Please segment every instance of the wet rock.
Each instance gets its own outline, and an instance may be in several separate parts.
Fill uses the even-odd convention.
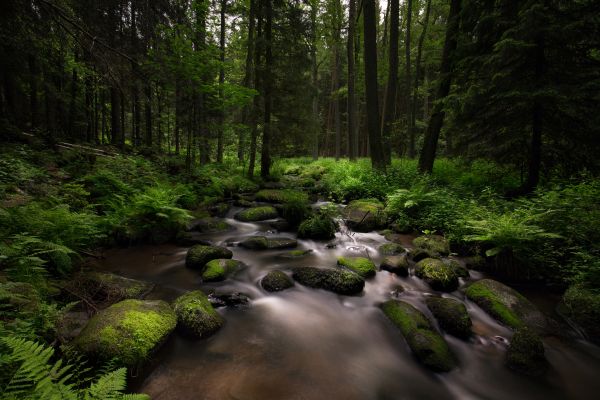
[[[402,245],[395,243],[386,243],[379,246],[378,250],[380,254],[384,255],[389,256],[399,255],[406,252],[406,251]]]
[[[249,307],[251,300],[249,296],[243,293],[239,292],[235,292],[231,293],[213,293],[208,296],[209,300],[213,306],[217,308],[222,307],[226,307],[245,308]]]
[[[363,199],[353,201],[344,209],[343,213],[347,226],[351,229],[358,232],[368,232],[386,227],[385,226],[387,219],[384,209],[384,205],[376,199]]]
[[[511,340],[506,355],[506,363],[509,368],[520,373],[531,376],[540,376],[545,373],[548,367],[548,363],[544,354],[544,346],[540,337],[532,330],[526,327],[517,330]]]
[[[400,276],[408,276],[409,266],[406,253],[401,255],[393,256],[388,256],[383,259],[380,265],[380,269],[394,273]]]
[[[312,253],[313,251],[312,249],[302,250],[298,249],[300,250],[292,250],[284,253],[280,255],[281,257],[286,258],[299,258],[303,257]]]
[[[414,262],[418,262],[424,259],[429,258],[439,258],[439,256],[427,250],[422,249],[418,248],[414,248],[409,253],[411,257]]]
[[[270,223],[270,226],[278,231],[287,231],[291,230],[291,226],[289,222],[283,219],[279,219]]]
[[[278,270],[274,270],[269,272],[266,276],[261,279],[261,286],[267,291],[272,292],[281,291],[289,288],[295,285],[294,284],[293,280],[286,274],[282,271]]]
[[[177,318],[170,306],[166,302],[159,300],[154,301],[124,300],[111,306],[95,315],[72,343],[73,348],[93,359],[104,361],[115,359],[121,364],[128,366],[138,365],[149,358],[152,353],[163,343],[176,326]]]
[[[562,313],[582,328],[587,338],[596,344],[600,344],[600,293],[596,290],[591,290],[583,285],[579,284],[570,287],[565,293],[563,297],[563,307],[561,307]]]
[[[418,237],[413,240],[413,245],[418,248],[428,251],[433,254],[440,255],[448,255],[450,251],[449,242],[443,237],[439,235],[424,235],[419,237]]]
[[[202,233],[218,233],[230,231],[234,228],[227,223],[221,218],[213,217],[205,217],[193,221],[187,229],[195,231]]]
[[[176,236],[175,243],[180,246],[191,246],[199,244],[204,245],[212,245],[212,243],[204,237],[202,233],[194,232],[180,231]]]
[[[545,317],[532,303],[519,293],[513,289],[499,282],[489,279],[482,279],[468,286],[465,292],[466,296],[498,321],[512,328],[517,329],[526,326],[533,329],[537,332],[542,332],[547,330],[548,325]]]
[[[223,326],[224,322],[223,318],[215,311],[207,297],[202,291],[196,290],[185,294],[176,299],[173,305],[177,319],[178,329],[187,335],[198,338],[204,338],[213,334]]]
[[[104,303],[108,302],[112,303],[127,299],[138,299],[143,297],[151,291],[155,286],[151,283],[123,277],[115,274],[102,272],[90,271],[84,271],[74,277],[73,281],[77,286],[69,289],[70,292],[75,292],[81,295],[85,298],[94,300],[95,302]]]
[[[248,208],[257,206],[257,204],[251,200],[243,199],[245,198],[241,198],[234,201],[234,205],[240,207]]]
[[[466,339],[471,335],[471,330],[472,322],[465,306],[463,303],[457,300],[449,298],[435,297],[428,297],[426,300],[426,305],[435,317],[443,330],[459,338]]]
[[[304,192],[288,189],[283,190],[271,189],[263,189],[256,193],[256,200],[259,201],[273,203],[286,203],[294,201],[308,202],[308,196]]]
[[[468,269],[461,265],[458,261],[454,260],[445,260],[445,263],[451,267],[459,278],[469,278],[470,276]]]
[[[247,238],[239,243],[240,246],[245,248],[254,250],[279,249],[292,248],[297,246],[297,240],[289,238],[283,237],[252,236]]]
[[[337,261],[337,265],[347,268],[365,278],[373,277],[376,273],[376,267],[374,263],[369,259],[362,257],[338,257]]]
[[[417,358],[422,364],[435,371],[446,372],[452,370],[456,365],[456,360],[442,336],[436,331],[425,315],[411,305],[405,302],[396,300],[389,300],[382,304],[381,308],[386,316],[399,328],[405,338],[407,343]]]
[[[298,267],[293,270],[293,279],[303,285],[318,289],[322,289],[345,295],[354,295],[362,292],[365,283],[363,278],[357,274],[346,270],[334,268]]]
[[[239,212],[233,217],[236,219],[245,222],[254,222],[267,220],[277,218],[278,214],[277,210],[271,206],[262,206],[258,207],[253,207]]]
[[[335,234],[337,230],[337,225],[333,219],[326,215],[317,214],[301,222],[298,229],[298,237],[319,240],[329,240],[335,238]]]
[[[202,273],[202,280],[205,282],[213,282],[222,281],[226,279],[230,276],[234,274],[241,269],[243,265],[240,261],[231,259],[215,259],[210,261],[206,264],[203,272]]]
[[[208,208],[209,213],[213,216],[222,218],[226,216],[231,206],[229,203],[224,202],[220,202],[212,205]]]
[[[195,245],[188,250],[186,257],[186,267],[202,270],[209,261],[216,259],[228,259],[232,258],[233,254],[229,249],[217,246]]]
[[[458,288],[458,278],[453,268],[439,260],[431,258],[427,258],[418,262],[415,268],[415,275],[424,280],[435,290],[451,292]]]

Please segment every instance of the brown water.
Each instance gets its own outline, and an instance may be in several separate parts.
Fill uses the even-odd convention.
[[[181,399],[293,400],[478,399],[595,399],[600,391],[600,349],[585,342],[566,342],[553,338],[545,339],[546,355],[552,367],[544,379],[525,378],[510,371],[503,365],[506,342],[512,336],[509,330],[498,324],[474,304],[465,301],[473,321],[474,336],[467,342],[445,335],[446,340],[459,359],[460,367],[447,374],[435,374],[420,366],[413,357],[400,332],[386,318],[377,306],[401,286],[405,290],[397,296],[428,313],[423,299],[434,292],[422,281],[412,276],[404,278],[382,271],[367,282],[362,296],[348,297],[300,286],[274,294],[263,291],[258,282],[268,271],[296,266],[334,266],[339,255],[369,256],[378,264],[381,258],[375,249],[386,240],[376,233],[346,235],[338,232],[338,247],[327,249],[324,242],[300,240],[298,248],[314,250],[309,256],[293,259],[280,257],[284,251],[253,251],[231,246],[235,258],[249,266],[233,278],[219,284],[202,284],[198,272],[184,268],[185,248],[170,246],[147,246],[110,251],[98,267],[130,277],[154,282],[158,285],[152,296],[170,301],[180,294],[193,289],[244,292],[253,299],[248,309],[219,308],[227,323],[219,332],[208,340],[192,341],[174,334],[157,355],[153,368],[138,379],[136,390],[149,394],[154,400]],[[259,233],[269,233],[269,223],[244,223],[227,218],[236,231],[206,237],[217,244]],[[459,291],[446,295],[465,300]],[[472,271],[472,280],[482,277]],[[276,235],[294,237],[293,232]],[[408,248],[411,238],[407,236],[405,244]]]

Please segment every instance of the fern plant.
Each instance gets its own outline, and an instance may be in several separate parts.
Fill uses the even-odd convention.
[[[0,355],[0,400],[27,400],[31,399],[66,400],[148,400],[149,396],[141,394],[123,394],[126,387],[126,369],[122,368],[103,374],[87,387],[80,388],[77,381],[78,375],[77,367],[60,359],[54,361],[54,349],[46,345],[16,337],[8,336],[0,339],[3,351]]]

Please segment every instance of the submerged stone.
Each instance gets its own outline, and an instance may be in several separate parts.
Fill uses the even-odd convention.
[[[380,269],[388,271],[394,273],[400,276],[408,276],[409,266],[406,253],[401,255],[391,256],[384,257],[380,265]]]
[[[345,295],[353,295],[361,293],[365,283],[363,278],[357,274],[346,270],[334,268],[298,267],[293,270],[293,279],[306,286],[318,289],[322,289]]]
[[[390,256],[402,254],[406,252],[406,251],[403,246],[397,243],[386,243],[379,246],[378,250],[380,254]]]
[[[419,237],[418,237],[413,240],[413,245],[418,248],[428,251],[433,254],[440,255],[448,255],[450,252],[449,242],[442,236],[438,235],[424,235]]]
[[[454,270],[451,266],[445,264],[440,260],[431,258],[427,258],[418,262],[415,268],[415,275],[424,280],[435,290],[451,292],[458,288],[458,278]]]
[[[422,364],[435,371],[444,372],[451,371],[456,365],[456,360],[443,337],[435,330],[430,322],[424,314],[411,305],[405,302],[396,300],[389,300],[382,304],[381,308],[386,316],[399,328],[405,338],[407,343],[417,358]]]
[[[239,212],[233,217],[236,219],[245,222],[254,222],[267,220],[274,219],[278,217],[278,212],[274,207],[270,206],[260,206],[258,207],[253,207]]]
[[[198,232],[181,231],[177,233],[175,239],[175,243],[180,246],[191,246],[199,244],[204,245],[211,245],[211,243],[202,233]]]
[[[216,259],[228,259],[232,258],[233,254],[229,249],[223,247],[217,246],[195,245],[188,250],[186,257],[186,267],[202,270],[209,261]]]
[[[202,276],[203,281],[208,282],[213,282],[222,281],[226,279],[230,276],[237,272],[242,266],[241,262],[237,260],[227,259],[215,259],[208,262],[205,266]]]
[[[112,303],[127,299],[142,298],[153,289],[155,285],[151,283],[123,277],[115,274],[102,272],[90,271],[86,271],[76,276],[74,280],[80,287],[74,289],[82,289],[85,293],[86,297],[93,294],[93,300],[100,302],[108,301]]]
[[[204,338],[213,334],[223,326],[224,322],[223,318],[215,311],[207,297],[201,290],[195,290],[187,293],[181,296],[174,301],[173,306],[177,317],[178,327],[184,334],[198,338]]]
[[[365,278],[373,277],[376,273],[376,267],[374,263],[370,260],[366,258],[362,257],[338,257],[337,262],[338,265],[347,268]]]
[[[287,274],[279,270],[269,271],[269,273],[261,279],[261,286],[267,291],[272,292],[281,291],[289,288],[295,285],[293,281]]]
[[[249,296],[243,293],[239,292],[234,292],[232,293],[211,293],[208,297],[211,304],[216,308],[221,307],[226,307],[245,308],[249,307],[251,300]]]
[[[95,359],[106,361],[114,359],[120,364],[128,366],[135,366],[148,359],[153,352],[163,343],[176,326],[177,318],[170,306],[163,301],[124,300],[111,306],[95,315],[87,324],[80,334],[72,343],[73,348]]]
[[[292,250],[281,254],[280,257],[287,258],[300,258],[308,255],[312,253],[314,251],[311,249],[302,250],[304,249],[299,249],[297,250]]]
[[[544,374],[548,367],[548,363],[544,354],[544,346],[540,337],[534,331],[524,326],[516,331],[511,340],[506,355],[506,363],[509,368],[515,371],[526,375],[535,376],[540,376]]]
[[[387,216],[384,210],[384,205],[379,201],[375,199],[362,199],[353,201],[344,209],[343,213],[347,226],[351,229],[358,232],[369,232],[375,230],[384,228],[387,221]]]
[[[426,305],[435,317],[443,330],[457,337],[465,339],[471,335],[471,330],[472,322],[465,306],[463,303],[457,300],[449,298],[435,297],[426,297]]]
[[[253,250],[281,249],[292,248],[297,246],[297,240],[291,238],[281,237],[252,236],[251,236],[240,242],[239,245],[242,247]]]

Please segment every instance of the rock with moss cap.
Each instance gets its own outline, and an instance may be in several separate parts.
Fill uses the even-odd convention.
[[[75,288],[69,288],[69,291],[78,293],[82,289],[84,297],[89,297],[92,293],[93,300],[101,303],[106,302],[114,303],[126,299],[142,298],[152,290],[155,285],[151,283],[123,277],[122,276],[110,273],[93,271],[84,271],[75,276],[71,282],[75,283],[79,287]]]
[[[240,261],[236,260],[228,259],[215,259],[210,261],[206,264],[204,269],[202,273],[202,280],[205,282],[215,282],[222,281],[226,279],[234,274],[241,269],[243,265]]]
[[[223,326],[224,320],[218,312],[214,309],[206,295],[201,290],[195,290],[187,293],[181,296],[174,301],[173,305],[177,319],[178,329],[186,335],[197,338],[204,338],[213,334]]]
[[[372,260],[362,257],[338,257],[337,262],[338,265],[347,268],[365,278],[373,277],[376,273],[376,267]]]
[[[287,258],[300,258],[308,255],[312,253],[314,251],[311,249],[298,249],[296,250],[291,250],[284,253],[280,254],[280,257]]]
[[[422,364],[435,371],[444,372],[451,371],[456,365],[456,360],[443,337],[436,331],[426,316],[414,307],[406,302],[395,300],[389,300],[382,304],[381,308],[386,316],[399,328],[405,338],[407,343],[417,358]]]
[[[465,291],[466,296],[494,318],[505,325],[514,329],[521,328],[525,326],[532,328],[537,332],[545,332],[548,327],[546,318],[532,303],[519,293],[513,289],[499,282],[489,279],[482,279],[468,286]]]
[[[297,240],[290,238],[280,237],[254,236],[250,236],[238,244],[242,247],[253,250],[265,250],[293,248],[297,246]]]
[[[326,215],[317,214],[301,222],[298,229],[298,238],[304,238],[320,240],[329,240],[335,238],[335,234],[337,230],[337,225],[333,219]]]
[[[307,194],[303,192],[289,189],[263,189],[256,193],[256,200],[258,201],[274,203],[285,203],[295,201],[302,201],[307,202],[308,198]]]
[[[228,259],[232,258],[233,254],[229,249],[218,246],[196,245],[188,250],[186,257],[186,267],[196,269],[202,270],[209,261],[216,259]]]
[[[294,283],[292,279],[286,274],[282,271],[279,270],[269,271],[269,273],[261,279],[261,286],[267,291],[272,292],[281,291],[293,287]]]
[[[438,235],[425,235],[417,237],[413,241],[413,245],[417,248],[425,250],[433,254],[440,255],[448,255],[450,252],[449,242],[442,236]]]
[[[583,329],[587,338],[596,344],[600,344],[600,291],[591,289],[581,284],[577,284],[570,287],[565,293],[563,297],[563,303],[560,308],[561,313],[573,321]]]
[[[195,231],[202,233],[218,233],[230,231],[234,228],[226,222],[221,218],[213,217],[205,217],[192,221],[188,227],[188,230]]]
[[[456,290],[458,287],[458,278],[453,268],[445,264],[440,260],[431,258],[427,258],[418,262],[415,268],[415,275],[424,280],[435,290],[450,292]]]
[[[468,269],[455,260],[445,260],[444,262],[452,268],[457,276],[460,278],[469,278],[470,276]]]
[[[353,272],[336,268],[297,267],[293,271],[293,279],[306,286],[318,289],[322,289],[345,295],[354,295],[362,292],[365,283],[363,278],[359,275]]]
[[[239,212],[233,217],[236,219],[245,222],[254,222],[267,220],[274,219],[278,217],[278,212],[274,207],[270,206],[260,206],[258,207],[253,207]]]
[[[346,221],[347,226],[351,229],[358,232],[369,232],[375,230],[384,228],[387,221],[387,216],[384,210],[384,205],[379,201],[375,199],[362,199],[353,201],[343,210],[343,215]]]
[[[406,251],[403,246],[397,243],[386,243],[379,246],[378,250],[380,254],[388,256],[399,255],[405,253]]]
[[[435,317],[443,330],[457,337],[465,339],[471,335],[471,330],[472,322],[465,306],[463,303],[457,300],[449,298],[435,297],[428,297],[426,300],[426,305]]]
[[[382,261],[380,265],[380,269],[388,271],[396,274],[400,276],[408,276],[409,266],[406,253],[401,255],[391,256],[385,257]]]
[[[148,359],[151,355],[166,339],[176,326],[177,318],[170,306],[166,302],[159,300],[151,301],[131,300],[132,299],[119,302],[96,314],[87,324],[80,334],[72,343],[74,349],[94,359],[105,361],[115,359],[121,364],[128,366],[135,366]]]
[[[439,255],[437,255],[427,250],[419,248],[415,248],[410,250],[410,256],[414,262],[418,262],[424,259],[429,258],[433,258],[440,259]]]
[[[544,354],[544,346],[540,337],[532,330],[526,327],[517,330],[511,340],[506,355],[506,364],[510,369],[523,374],[531,376],[540,376],[544,374],[548,367],[548,363]]]

